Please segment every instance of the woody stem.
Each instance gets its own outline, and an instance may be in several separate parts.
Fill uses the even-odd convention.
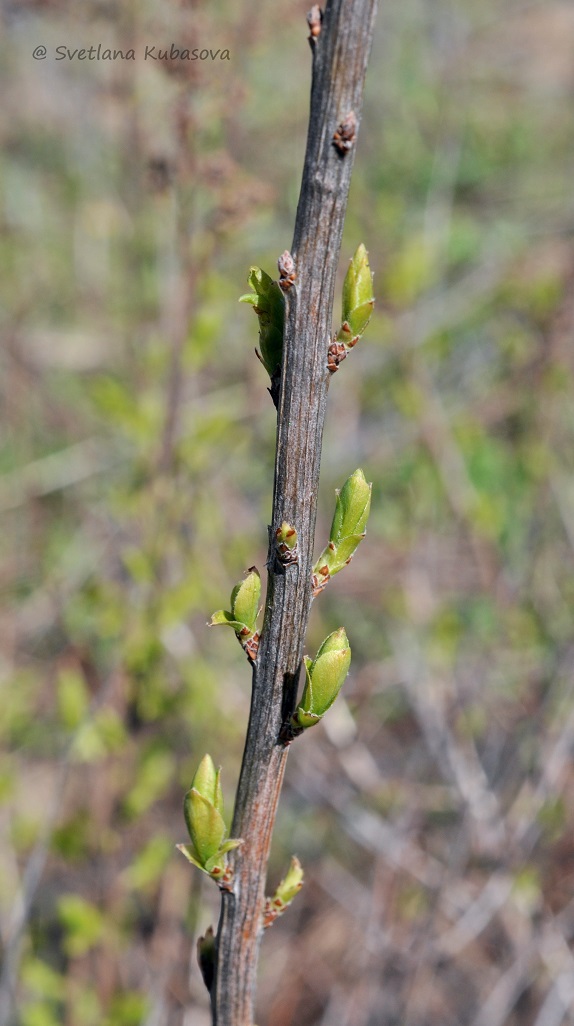
[[[274,489],[268,565],[268,583],[263,632],[253,671],[252,702],[231,834],[245,842],[229,859],[235,874],[231,892],[223,892],[217,940],[215,975],[211,993],[214,1026],[253,1026],[253,1011],[267,863],[288,748],[280,738],[282,726],[294,710],[311,600],[312,557],[323,430],[329,379],[327,360],[336,273],[361,111],[364,82],[373,31],[377,0],[328,0],[320,33],[314,40],[310,115],[303,175],[291,252],[297,273],[296,283],[286,294],[282,374],[279,399]],[[274,532],[284,520],[295,527],[298,535],[299,561],[285,567],[277,557]],[[334,143],[334,135],[353,111],[357,124],[350,147],[342,151]]]

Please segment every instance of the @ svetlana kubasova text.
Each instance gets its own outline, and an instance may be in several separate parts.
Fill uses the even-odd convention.
[[[58,45],[55,49],[55,57],[56,61],[67,60],[72,61],[76,60],[107,61],[143,59],[149,61],[213,61],[231,61],[231,53],[229,49],[197,47],[192,48],[180,47],[173,43],[165,47],[154,45],[146,45],[144,50],[111,48],[99,43],[88,47],[78,47],[74,48],[64,45]]]

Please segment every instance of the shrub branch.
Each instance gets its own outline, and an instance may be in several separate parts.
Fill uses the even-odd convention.
[[[285,293],[286,304],[281,382],[279,386],[277,440],[272,519],[269,534],[268,581],[263,631],[254,665],[250,716],[231,833],[244,843],[228,857],[234,874],[230,890],[222,891],[222,907],[217,937],[214,980],[211,990],[214,1026],[253,1026],[253,1009],[259,944],[262,932],[267,862],[288,749],[281,730],[294,712],[311,600],[312,560],[323,429],[329,380],[327,353],[331,331],[334,291],[344,220],[360,118],[363,88],[375,17],[376,0],[329,0],[318,32],[316,16],[310,24],[313,61],[310,115],[305,161],[291,254],[296,270],[296,281]],[[298,561],[285,565],[278,556],[276,532],[284,522],[297,529]]]

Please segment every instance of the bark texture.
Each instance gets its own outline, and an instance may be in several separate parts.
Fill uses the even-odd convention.
[[[268,583],[263,631],[253,674],[251,709],[231,836],[244,838],[244,845],[229,857],[235,873],[231,892],[223,892],[212,997],[213,1026],[253,1026],[253,1008],[268,856],[288,750],[280,731],[294,709],[311,601],[311,574],[322,441],[328,386],[327,353],[332,327],[333,298],[347,200],[360,120],[365,75],[374,26],[377,0],[328,0],[320,34],[314,41],[310,117],[306,153],[292,249],[297,275],[296,283],[287,293],[282,372],[278,408],[277,444],[272,517],[269,534]],[[274,545],[275,529],[285,520],[298,530],[299,561],[285,568],[278,560]],[[347,150],[334,145],[335,132],[355,116],[356,131]]]

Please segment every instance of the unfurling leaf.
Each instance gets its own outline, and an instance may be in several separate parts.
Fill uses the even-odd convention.
[[[231,610],[218,610],[212,615],[209,625],[227,625],[233,628],[241,644],[252,661],[256,657],[259,637],[256,628],[256,624],[260,609],[259,605],[261,590],[261,582],[259,573],[256,567],[250,567],[243,580],[234,586],[230,600]]]
[[[224,610],[218,610],[213,613],[208,626],[219,625],[230,625],[236,632],[240,632],[246,625],[236,620],[231,612]]]
[[[261,582],[259,573],[255,567],[250,567],[244,579],[233,588],[231,595],[231,608],[235,620],[244,624],[253,633],[259,610],[259,605],[261,590]]]

